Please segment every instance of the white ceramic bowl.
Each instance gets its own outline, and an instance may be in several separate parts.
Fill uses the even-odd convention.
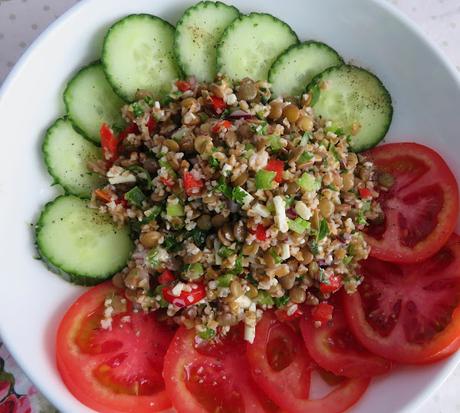
[[[31,379],[59,410],[66,413],[80,413],[89,411],[71,395],[61,381],[54,362],[54,343],[57,324],[68,305],[84,290],[67,283],[48,271],[41,262],[34,259],[32,224],[41,206],[57,194],[43,166],[40,150],[43,132],[52,121],[63,113],[62,94],[65,83],[79,67],[99,57],[104,32],[114,21],[128,14],[142,12],[156,14],[174,23],[192,0],[110,0],[87,0],[80,3],[53,24],[27,52],[11,73],[0,93],[0,132],[3,150],[0,178],[0,196],[2,201],[0,227],[1,238],[0,253],[0,333],[8,348]],[[261,11],[270,13],[284,20],[293,27],[301,39],[318,39],[335,47],[345,59],[369,69],[378,75],[389,89],[394,101],[395,113],[388,139],[415,140],[438,149],[460,179],[460,161],[455,159],[460,151],[458,112],[460,105],[460,84],[454,71],[442,56],[409,21],[385,3],[374,0],[231,0],[242,12]],[[375,381],[363,399],[353,408],[353,412],[394,413],[415,410],[443,381],[460,361],[460,353],[440,363],[422,368],[406,368]]]

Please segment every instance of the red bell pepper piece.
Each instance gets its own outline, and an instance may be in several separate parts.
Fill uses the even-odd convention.
[[[213,133],[218,133],[224,129],[229,129],[232,125],[233,124],[229,121],[227,120],[217,121],[211,129]]]
[[[181,308],[190,306],[198,302],[206,297],[206,292],[205,287],[201,284],[187,284],[191,287],[191,291],[183,291],[177,296],[173,295],[172,291],[174,287],[166,287],[162,289],[163,298],[170,303],[174,304],[177,307]]]
[[[159,275],[158,280],[159,284],[164,285],[168,284],[175,280],[176,280],[176,278],[173,273],[169,270],[165,270]]]
[[[172,179],[164,177],[160,177],[161,182],[166,186],[170,188],[174,187],[175,183]]]
[[[257,224],[259,225],[256,227],[255,233],[256,239],[260,241],[264,241],[267,239],[267,235],[265,227],[261,224]]]
[[[187,196],[195,195],[195,194],[199,193],[202,188],[204,187],[204,183],[202,180],[198,179],[195,178],[192,173],[186,171],[183,175],[183,182],[184,190]]]
[[[109,161],[115,161],[118,156],[118,147],[119,141],[108,124],[104,123],[100,127],[101,145],[103,150],[104,158]]]
[[[177,82],[176,80],[176,85],[179,91],[184,92],[191,90],[191,86],[189,82],[182,80],[178,80]]]
[[[265,168],[265,170],[275,172],[276,174],[274,180],[279,183],[283,182],[284,163],[283,161],[276,159],[270,159]]]
[[[325,283],[321,283],[320,287],[320,291],[324,294],[328,293],[332,293],[338,290],[342,285],[342,277],[339,275],[332,274],[329,278],[329,280],[327,284]]]
[[[218,115],[222,114],[223,112],[226,108],[226,104],[222,98],[215,96],[211,96],[211,100],[213,111]]]
[[[373,197],[371,191],[367,188],[363,187],[365,188],[359,188],[359,193],[361,198],[365,199]]]

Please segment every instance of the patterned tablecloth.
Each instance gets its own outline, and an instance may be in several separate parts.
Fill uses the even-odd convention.
[[[48,25],[79,0],[0,0],[0,85],[21,54]],[[422,29],[448,56],[460,73],[460,0],[388,0],[412,18]],[[56,411],[37,391],[24,375],[1,342],[0,337],[0,413],[52,413]],[[460,413],[460,399],[459,395],[460,381],[460,367],[418,413]]]

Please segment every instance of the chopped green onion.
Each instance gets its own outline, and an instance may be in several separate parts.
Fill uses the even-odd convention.
[[[300,164],[306,163],[313,159],[314,155],[307,151],[304,151],[299,158],[298,157],[297,163]]]
[[[280,137],[275,135],[271,135],[267,137],[268,143],[272,151],[278,151],[283,148],[283,146],[281,142]]]
[[[337,151],[335,146],[332,144],[331,144],[329,149],[330,151],[333,155],[335,159],[339,162],[341,161],[341,158]]]
[[[136,102],[131,105],[133,113],[136,118],[144,115],[145,111],[143,107],[141,106],[139,102]]]
[[[232,274],[239,275],[243,270],[243,265],[242,260],[243,258],[240,254],[235,261],[234,267],[233,268],[231,272]]]
[[[294,219],[296,220],[290,220],[288,221],[289,229],[292,231],[296,232],[297,234],[301,234],[309,230],[310,228],[310,222],[307,221],[299,217],[298,217]]]
[[[256,174],[255,178],[256,188],[259,189],[268,190],[272,189],[273,183],[273,181],[276,175],[276,172],[264,170],[259,170]]]
[[[281,297],[274,297],[273,299],[275,304],[277,308],[283,307],[288,304],[288,303],[290,299],[288,295],[285,295]]]
[[[204,269],[202,264],[200,263],[195,263],[184,266],[183,272],[183,275],[186,279],[191,280],[195,280],[201,277],[204,273]]]
[[[350,264],[353,259],[353,257],[349,255],[347,255],[342,259],[344,260],[342,260],[345,265],[346,265]]]
[[[305,132],[302,137],[300,141],[300,145],[303,146],[304,146],[308,143],[309,143],[312,137],[311,133],[307,132]]]
[[[160,265],[160,261],[158,256],[159,252],[157,248],[152,248],[148,253],[146,257],[148,263],[151,267],[155,269]]]
[[[209,156],[208,161],[211,167],[215,169],[219,167],[220,166],[220,162],[215,158],[214,157],[210,157]]]
[[[183,205],[177,199],[177,202],[172,202],[168,201],[166,209],[166,212],[167,216],[172,217],[181,217],[185,215]]]
[[[221,276],[220,276],[216,279],[217,285],[217,286],[221,288],[225,288],[229,287],[234,276],[233,274],[229,273],[228,273]]]
[[[204,331],[199,332],[198,336],[202,339],[207,341],[210,340],[215,337],[216,333],[217,332],[213,329],[207,327]]]
[[[256,299],[259,304],[261,305],[265,305],[270,306],[274,305],[274,301],[270,294],[266,291],[262,290],[258,290],[258,295]]]
[[[170,176],[174,178],[178,176],[172,167],[166,160],[163,156],[159,161],[159,165],[167,170],[169,176]]]
[[[326,237],[329,233],[329,227],[326,219],[324,218],[322,218],[317,236],[317,241],[320,241]]]
[[[284,199],[286,206],[287,207],[293,206],[292,205],[295,200],[295,197],[293,196],[285,196]]]
[[[282,261],[281,257],[277,254],[275,250],[273,248],[271,249],[270,250],[270,254],[274,260],[275,262],[275,264],[280,264]]]
[[[130,204],[136,206],[141,207],[143,202],[146,198],[146,197],[139,187],[136,186],[124,194],[124,197]]]
[[[147,96],[144,97],[144,100],[147,105],[151,107],[153,107],[155,103],[155,101],[152,97],[147,95]]]
[[[145,224],[150,222],[156,219],[160,214],[162,210],[162,207],[159,205],[155,205],[155,206],[148,210],[144,212],[145,217],[142,221],[142,224]]]
[[[223,246],[219,249],[218,254],[219,256],[223,258],[227,258],[235,254],[237,252],[229,247]]]
[[[360,225],[366,225],[367,223],[367,221],[365,217],[365,212],[363,210],[359,210],[357,216],[357,223]]]
[[[319,185],[317,181],[314,176],[307,172],[305,172],[297,181],[297,183],[304,191],[309,192],[317,191],[319,189]]]
[[[174,100],[171,96],[167,95],[169,96],[166,96],[160,100],[160,104],[162,107],[165,106],[169,105]]]

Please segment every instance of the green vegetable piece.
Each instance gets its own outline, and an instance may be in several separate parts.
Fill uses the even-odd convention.
[[[275,250],[273,248],[271,249],[270,250],[270,254],[273,258],[275,262],[275,264],[280,264],[282,261],[281,257],[277,254]]]
[[[203,331],[199,332],[199,334],[198,334],[200,338],[207,341],[210,340],[215,337],[216,333],[216,331],[208,327]]]
[[[342,259],[344,260],[342,260],[345,265],[349,265],[353,259],[353,257],[351,256],[347,255]]]
[[[223,288],[227,288],[229,287],[234,276],[233,274],[229,273],[223,275],[218,277],[216,281],[217,281],[217,286]]]
[[[158,304],[159,302],[160,308],[166,308],[168,307],[168,303],[163,297],[163,289],[166,288],[162,285],[158,285],[155,289],[154,291],[154,295],[157,296],[161,297],[159,298],[161,299],[157,300]]]
[[[144,101],[148,106],[153,107],[155,103],[155,100],[150,96],[148,95],[144,97]]]
[[[158,258],[158,253],[159,253],[157,248],[152,248],[148,253],[146,258],[148,263],[153,269],[157,269],[159,267],[160,263],[159,256]]]
[[[136,186],[132,188],[132,189],[125,193],[124,197],[130,204],[141,208],[143,201],[147,198],[138,186]]]
[[[268,190],[272,189],[273,185],[273,181],[276,175],[276,172],[264,170],[259,170],[256,174],[255,178],[256,188],[259,189]]]
[[[312,137],[311,133],[307,132],[305,132],[302,137],[300,143],[301,146],[305,146],[308,142],[309,143]]]
[[[220,167],[220,163],[217,159],[213,157],[209,157],[208,160],[209,163],[211,167],[215,169]]]
[[[168,252],[177,252],[181,250],[182,248],[182,243],[178,241],[176,236],[172,235],[166,237],[164,241],[163,246]]]
[[[232,187],[225,182],[225,179],[222,175],[218,180],[218,184],[215,189],[218,192],[220,192],[224,194],[227,198],[232,199]]]
[[[339,162],[341,161],[341,158],[337,151],[336,147],[332,144],[331,144],[329,149],[330,151],[333,155],[335,159]]]
[[[223,246],[219,249],[218,254],[219,256],[223,258],[227,258],[235,254],[237,252],[229,247]]]
[[[305,172],[297,181],[297,183],[304,191],[309,192],[317,191],[319,188],[318,182],[316,180],[314,176],[307,172]]]
[[[278,151],[283,148],[283,146],[281,142],[280,137],[275,135],[271,135],[267,137],[268,143],[272,151]]]
[[[242,205],[246,203],[248,200],[249,202],[254,198],[247,191],[242,188],[238,186],[233,188],[232,193],[232,200],[233,200],[239,204]]]
[[[303,219],[299,217],[298,217],[294,219],[296,220],[289,220],[288,223],[289,229],[297,233],[298,234],[302,234],[310,229],[311,225],[310,222]]]
[[[143,116],[145,112],[143,107],[142,106],[139,102],[136,102],[131,105],[133,113],[136,118],[139,117]]]
[[[297,162],[299,164],[303,164],[308,162],[313,159],[314,155],[307,151],[304,151],[298,159]]]
[[[273,306],[274,305],[274,301],[270,294],[267,291],[261,290],[258,291],[257,302],[261,305]]]
[[[202,264],[200,263],[195,263],[193,264],[189,264],[184,267],[183,271],[183,275],[186,279],[191,280],[195,280],[200,278],[204,273],[204,269]]]
[[[273,299],[276,307],[278,308],[283,307],[288,304],[289,300],[289,296],[287,295],[285,295],[281,297],[274,297]]]
[[[189,232],[188,231],[189,238],[190,236],[193,240],[194,244],[199,247],[203,247],[206,241],[207,233],[206,231],[198,229],[199,228],[195,228]]]
[[[232,274],[239,275],[243,270],[243,266],[242,259],[243,259],[242,255],[239,255],[235,261],[234,267],[233,268],[231,272]]]
[[[155,205],[155,206],[148,210],[143,213],[146,215],[144,219],[142,220],[142,224],[146,224],[156,219],[160,214],[162,210],[162,207],[159,205]]]
[[[166,210],[166,214],[170,217],[180,217],[184,216],[184,209],[183,205],[179,202],[175,203],[169,202],[167,204]]]
[[[365,212],[361,209],[360,211],[359,209],[356,220],[359,225],[366,225],[367,223],[367,221],[365,217]]]
[[[315,256],[319,254],[319,247],[316,241],[315,240],[311,240],[309,244],[310,249],[311,253]]]
[[[326,237],[329,233],[329,227],[326,219],[324,218],[323,217],[320,223],[320,227],[317,236],[317,241],[320,241]]]

